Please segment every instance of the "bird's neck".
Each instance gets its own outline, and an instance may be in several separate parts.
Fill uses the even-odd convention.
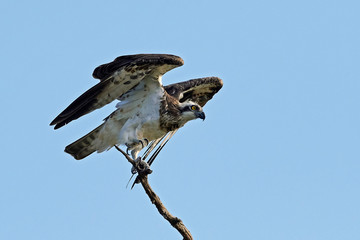
[[[181,113],[180,104],[178,100],[170,95],[165,91],[164,96],[165,97],[161,100],[160,111],[160,127],[166,131],[172,131],[177,129],[183,126],[186,122],[183,122],[181,115]]]

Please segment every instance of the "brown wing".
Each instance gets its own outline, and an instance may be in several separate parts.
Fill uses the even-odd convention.
[[[223,84],[222,79],[215,77],[206,77],[204,78],[193,79],[187,81],[169,85],[164,87],[167,92],[174,97],[178,99],[182,102],[189,100],[193,101],[197,103],[202,107],[222,88]]]
[[[176,67],[183,65],[183,60],[177,56],[165,54],[139,54],[135,55],[120,56],[112,62],[100,66],[95,69],[92,76],[101,80],[98,84],[94,86],[84,93],[74,101],[49,124],[51,125],[55,125],[55,130],[72,121],[96,109],[100,108],[118,98],[136,86],[146,77],[157,79],[168,71]]]

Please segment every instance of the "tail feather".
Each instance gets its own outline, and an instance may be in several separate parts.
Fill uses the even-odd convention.
[[[96,140],[98,136],[100,131],[104,124],[102,124],[86,135],[74,142],[65,147],[65,152],[66,152],[72,155],[76,160],[80,160],[86,157],[94,152],[98,150],[94,140]]]

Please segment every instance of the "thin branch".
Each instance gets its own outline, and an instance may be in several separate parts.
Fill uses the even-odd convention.
[[[178,230],[178,232],[182,235],[184,240],[193,240],[192,236],[190,232],[183,223],[182,220],[176,217],[171,214],[170,213],[163,204],[160,199],[152,189],[149,184],[147,175],[145,175],[140,177],[140,181],[145,191],[149,197],[151,201],[156,207],[159,212],[174,228]]]
[[[148,176],[146,176],[152,172],[149,168],[150,171],[142,171],[139,168],[138,164],[122,150],[119,147],[115,146],[116,149],[121,152],[132,165],[137,169],[138,173],[138,178],[146,193],[150,199],[151,203],[155,205],[160,214],[182,235],[184,240],[193,240],[193,238],[190,232],[183,223],[182,220],[176,217],[171,214],[170,213],[163,204],[160,199],[152,189],[148,181]]]
[[[129,156],[121,149],[117,146],[115,144],[114,146],[115,148],[122,153],[131,164],[135,167],[136,167],[136,162]]]

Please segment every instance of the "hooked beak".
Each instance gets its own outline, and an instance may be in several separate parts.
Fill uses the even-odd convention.
[[[205,120],[205,113],[203,112],[196,112],[196,117],[201,119],[204,120]]]

